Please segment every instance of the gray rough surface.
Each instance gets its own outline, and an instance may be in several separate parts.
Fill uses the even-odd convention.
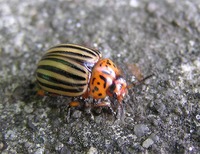
[[[64,1],[60,0],[55,1],[39,0],[35,1],[17,0],[0,0],[0,103],[0,152],[5,153],[76,153],[189,153],[198,153],[200,149],[200,27],[200,0],[177,1],[173,0],[130,0],[120,1],[103,0],[99,1],[87,0]],[[124,122],[118,121],[113,122],[112,116],[104,113],[93,118],[78,110],[73,112],[72,116],[67,123],[68,118],[66,105],[49,105],[53,102],[59,104],[67,104],[70,100],[66,98],[39,97],[34,95],[31,90],[34,83],[34,72],[38,61],[48,48],[59,43],[68,43],[66,42],[81,44],[98,48],[102,51],[104,57],[108,57],[115,61],[123,71],[126,79],[130,83],[133,75],[126,65],[137,63],[144,75],[155,73],[154,77],[150,79],[143,85],[129,90],[129,94],[126,100],[126,112]]]

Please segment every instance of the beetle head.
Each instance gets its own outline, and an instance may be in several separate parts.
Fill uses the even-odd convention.
[[[108,96],[115,98],[120,102],[122,102],[122,101],[124,97],[127,93],[127,84],[125,80],[126,79],[123,79],[120,75],[119,77],[115,79],[110,87],[108,88],[107,93]]]

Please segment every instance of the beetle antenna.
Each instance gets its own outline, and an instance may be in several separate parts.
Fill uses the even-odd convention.
[[[129,89],[133,87],[136,86],[137,86],[144,83],[145,81],[153,76],[154,76],[154,74],[150,74],[152,75],[149,75],[145,77],[141,80],[136,82],[134,82],[126,87]]]

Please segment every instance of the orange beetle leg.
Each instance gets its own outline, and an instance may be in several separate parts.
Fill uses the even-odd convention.
[[[46,96],[47,95],[55,97],[56,96],[60,96],[58,94],[52,93],[47,92],[41,89],[40,89],[38,90],[37,91],[37,95],[42,96]]]
[[[89,93],[88,90],[81,96],[84,98],[88,98],[89,97]]]
[[[41,89],[40,88],[37,92],[37,95],[41,96],[45,96],[45,91]]]
[[[80,102],[74,101],[73,101],[69,103],[69,107],[77,107],[81,106]]]
[[[81,103],[77,101],[73,101],[69,103],[67,110],[67,116],[68,114],[66,121],[67,119],[68,124],[70,121],[72,113],[71,110],[73,107],[81,107]]]

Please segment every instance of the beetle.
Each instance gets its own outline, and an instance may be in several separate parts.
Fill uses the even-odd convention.
[[[103,59],[101,53],[97,50],[79,45],[75,44],[59,44],[49,49],[38,63],[36,71],[36,79],[40,89],[37,94],[45,95],[44,92],[49,94],[53,94],[71,97],[75,97],[92,98],[97,101],[91,105],[97,107],[110,107],[113,106],[103,100],[108,96],[113,99],[117,100],[117,108],[119,105],[122,109],[122,103],[124,98],[127,93],[128,86],[125,79],[122,76],[120,71],[114,63],[109,59]],[[76,107],[82,105],[77,101],[69,103],[71,107]]]

